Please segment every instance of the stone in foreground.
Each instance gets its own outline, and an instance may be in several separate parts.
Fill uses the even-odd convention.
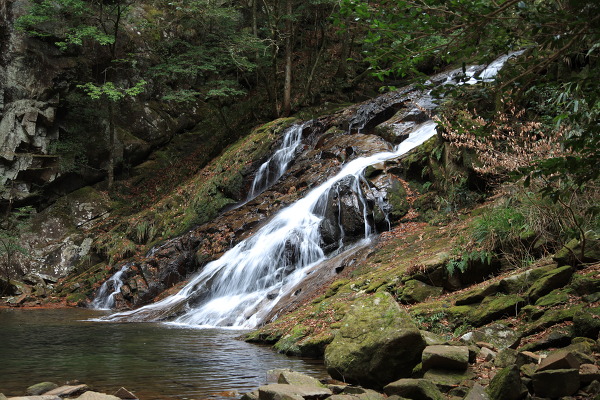
[[[422,353],[422,364],[424,370],[432,369],[459,370],[466,370],[468,366],[469,356],[469,351],[467,346],[435,345],[431,346],[427,346]]]
[[[57,396],[40,395],[38,396],[33,396],[13,397],[9,397],[8,400],[62,400],[61,398]]]
[[[567,369],[579,369],[580,364],[576,357],[570,352],[564,351],[559,351],[550,355],[546,358],[542,360],[537,370],[540,371],[548,370]]]
[[[556,369],[537,372],[533,375],[533,385],[534,391],[537,396],[555,398],[566,396],[570,396],[574,394],[578,391],[580,384],[579,369]]]
[[[384,386],[384,392],[389,396],[396,395],[402,397],[406,397],[415,400],[443,400],[444,397],[435,384],[425,379],[401,379]]]
[[[43,394],[58,387],[59,386],[55,383],[51,382],[42,382],[28,387],[26,391],[26,395],[31,396],[35,396]]]
[[[489,397],[485,390],[485,388],[481,385],[477,383],[475,383],[475,384],[468,393],[464,400],[489,400]]]
[[[310,386],[299,386],[284,384],[269,384],[258,388],[259,395],[258,396],[259,400],[320,400],[329,397],[332,393],[329,389]]]
[[[501,370],[495,375],[487,389],[487,392],[491,400],[517,400],[521,398],[524,393],[524,388],[521,380],[519,368],[515,365],[512,365]]]
[[[115,396],[97,392],[89,391],[87,391],[82,395],[77,398],[77,400],[121,400],[121,399]]]
[[[132,393],[123,387],[121,387],[118,391],[114,393],[114,395],[122,400],[136,400],[138,399],[136,395]]]
[[[327,346],[325,353],[325,362],[328,372],[333,378],[362,385],[368,387],[380,388],[397,379],[410,376],[412,369],[421,361],[421,352],[425,347],[425,343],[419,331],[405,310],[400,308],[393,298],[388,293],[378,292],[373,295],[357,300],[341,322],[341,326],[332,343]]]
[[[319,380],[313,377],[297,372],[287,369],[278,369],[276,370],[271,370],[267,372],[267,382],[272,383],[286,384],[290,385],[301,386],[307,386],[324,387]]]
[[[79,393],[83,393],[84,391],[88,390],[88,386],[84,384],[78,385],[67,385],[56,388],[45,393],[47,395],[53,395],[61,397],[69,397]]]

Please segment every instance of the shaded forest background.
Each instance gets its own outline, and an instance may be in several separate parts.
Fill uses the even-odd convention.
[[[535,206],[528,207],[563,216],[552,231],[564,242],[573,237],[583,242],[581,256],[588,236],[598,234],[597,184],[599,159],[599,98],[600,4],[591,0],[550,1],[438,0],[390,1],[322,0],[254,0],[244,1],[188,0],[135,2],[124,0],[34,0],[25,5],[15,25],[21,34],[52,49],[55,58],[76,60],[52,89],[59,97],[59,136],[51,148],[63,184],[41,184],[25,196],[18,193],[16,181],[6,182],[3,192],[2,253],[8,266],[13,253],[19,252],[18,233],[32,209],[40,211],[67,192],[101,181],[121,215],[136,215],[116,231],[138,227],[146,244],[175,235],[202,221],[203,210],[187,213],[175,228],[151,231],[151,221],[159,217],[153,207],[165,195],[197,173],[207,162],[259,123],[291,115],[306,120],[347,103],[359,101],[406,84],[427,85],[427,76],[448,67],[489,62],[501,54],[523,50],[523,54],[503,70],[498,80],[478,86],[455,86],[440,94],[446,99],[438,119],[443,129],[443,139],[457,148],[474,150],[480,157],[479,172],[490,189],[510,179]],[[128,142],[137,143],[133,131],[141,108],[151,107],[170,121],[170,134],[137,151],[126,151]],[[464,179],[458,175],[435,184],[445,199],[445,210],[451,212],[468,205]],[[133,253],[119,241],[113,225],[102,229],[107,238],[99,248],[112,251],[112,263]],[[474,258],[480,255],[482,243],[495,240],[490,234],[472,242]],[[137,169],[152,153],[153,166],[141,172]],[[177,141],[178,151],[161,150]]]

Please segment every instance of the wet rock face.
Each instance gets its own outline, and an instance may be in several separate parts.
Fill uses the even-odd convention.
[[[305,125],[303,143],[299,146],[296,157],[278,182],[250,201],[223,213],[216,220],[201,225],[184,235],[169,241],[143,260],[135,261],[140,268],[133,269],[122,289],[123,305],[137,307],[153,301],[160,292],[176,285],[209,262],[218,258],[226,251],[254,233],[282,208],[305,196],[308,192],[339,172],[344,165],[358,158],[392,150],[392,144],[376,134],[349,133],[340,127],[347,125],[355,110],[346,110],[339,115],[326,117]],[[348,177],[332,187],[315,212],[324,219],[320,222],[321,248],[328,254],[355,242],[376,231],[389,229],[388,215],[393,208],[389,203],[391,191],[395,193],[396,197],[407,196],[397,190],[397,179],[384,162],[370,168],[365,177]],[[285,264],[281,266],[281,277],[293,272],[292,266],[299,256],[298,245],[292,236],[284,248]],[[397,111],[395,99],[378,102],[379,109],[384,110],[386,106],[392,110],[379,115],[394,115]],[[247,187],[250,188],[252,175],[247,176]],[[295,292],[304,293],[305,287],[299,287]],[[193,302],[200,301],[205,295],[201,294]],[[288,306],[282,302],[277,309]]]
[[[92,123],[79,116],[81,105],[67,105],[69,95],[74,93],[71,82],[83,80],[76,75],[84,72],[90,57],[74,54],[65,55],[50,42],[30,37],[15,28],[15,21],[27,11],[29,0],[15,1],[3,1],[0,5],[0,203],[4,200],[39,200],[39,188],[51,188],[45,194],[65,194],[91,183],[101,180],[105,174],[108,146],[105,117],[96,117]],[[195,115],[172,117],[164,110],[165,106],[155,102],[142,102],[138,100],[122,104],[116,121],[118,134],[115,148],[117,164],[123,161],[134,165],[144,160],[152,150],[168,141],[177,131],[194,126],[199,121]],[[92,168],[78,169],[66,177],[60,168],[59,160],[51,146],[68,136],[80,136],[83,129],[93,140],[84,139],[80,152],[84,154]]]
[[[22,198],[27,196],[30,191],[32,183],[43,184],[55,180],[58,170],[57,159],[44,157],[48,154],[50,143],[58,138],[58,128],[55,124],[58,103],[58,99],[52,91],[52,81],[60,70],[60,63],[48,63],[47,58],[58,55],[51,50],[45,54],[33,43],[25,39],[22,34],[14,29],[14,19],[23,13],[24,2],[4,2],[0,9],[0,47],[2,55],[0,59],[0,133],[0,188],[8,182],[20,182],[12,187],[12,193],[2,193],[2,197]]]
[[[109,208],[109,201],[108,196],[89,187],[74,192],[64,197],[52,206],[32,217],[29,231],[22,235],[23,243],[28,252],[27,256],[19,257],[18,261],[23,272],[35,272],[45,274],[55,278],[67,276],[80,262],[86,260],[91,263],[97,256],[92,252],[92,236],[77,228],[85,228],[88,223],[96,219],[108,216]]]
[[[368,387],[381,387],[400,378],[409,377],[413,369],[421,360],[421,354],[425,346],[424,340],[408,314],[400,308],[393,298],[387,292],[378,292],[372,296],[366,297],[354,303],[352,309],[341,322],[341,326],[332,343],[325,350],[325,362],[329,374],[334,378],[351,382],[355,382]]]

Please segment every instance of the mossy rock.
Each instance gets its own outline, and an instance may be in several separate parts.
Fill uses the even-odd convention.
[[[485,298],[480,305],[474,308],[467,316],[467,321],[473,326],[478,327],[498,319],[508,316],[516,316],[520,308],[525,304],[525,300],[523,297],[516,295],[501,295],[499,296],[492,296]]]
[[[391,208],[389,215],[392,220],[396,221],[404,217],[410,208],[410,204],[407,198],[407,192],[404,187],[398,180],[394,179],[388,192],[388,202]]]
[[[75,304],[79,306],[84,306],[86,303],[86,299],[87,301],[86,295],[83,293],[79,292],[77,293],[73,293],[67,296],[66,298],[66,302]]]
[[[35,384],[27,388],[26,393],[29,396],[38,396],[43,394],[51,390],[58,388],[57,384],[53,382],[40,382],[42,383]]]
[[[530,288],[527,293],[527,297],[532,301],[534,301],[556,289],[562,288],[568,283],[572,276],[574,271],[571,266],[564,266],[552,270],[546,273],[535,282]]]
[[[558,305],[568,303],[569,297],[568,290],[556,289],[546,295],[539,298],[535,303],[536,306],[545,307],[550,307]]]
[[[462,371],[438,369],[431,369],[424,373],[423,378],[428,380],[434,383],[440,390],[444,392],[448,392],[452,388],[462,384],[462,383],[471,379],[474,377],[474,373],[469,370]]]
[[[540,278],[545,274],[557,267],[557,264],[551,264],[529,269],[525,271],[505,278],[500,281],[500,291],[510,294],[519,294],[524,293]]]
[[[512,365],[501,370],[496,374],[490,383],[486,391],[490,397],[490,400],[519,400],[524,392],[521,380],[519,368],[515,365]]]
[[[597,338],[600,333],[600,307],[584,307],[581,312],[573,314],[573,331],[576,336],[591,338]]]
[[[482,301],[485,297],[492,296],[498,293],[500,289],[500,282],[495,282],[481,288],[477,288],[469,290],[462,294],[457,297],[455,303],[457,306],[468,305],[478,303]]]
[[[349,284],[350,281],[346,279],[342,279],[340,280],[334,281],[329,287],[326,292],[324,297],[327,298],[334,296],[338,291],[339,289],[348,284]]]
[[[388,292],[378,292],[372,295],[360,298],[352,304],[351,308],[342,321],[340,328],[331,344],[327,346],[325,353],[325,362],[328,371],[333,378],[351,382],[359,382],[363,386],[379,388],[399,378],[409,376],[414,366],[420,362],[421,353],[426,345],[419,331],[407,313],[401,309]]]
[[[443,291],[443,288],[429,285],[414,279],[406,282],[399,299],[402,303],[410,304],[422,302],[431,297],[435,297],[441,295]]]
[[[575,274],[570,282],[569,287],[572,288],[574,292],[581,296],[586,295],[595,294],[600,292],[600,279],[595,278],[595,273],[582,275],[578,274]]]
[[[306,336],[310,331],[310,329],[302,325],[296,325],[290,333],[280,338],[274,345],[275,350],[281,353],[289,355],[300,356],[301,352],[298,346],[298,341]]]
[[[600,235],[595,234],[590,234],[586,235],[586,243],[583,258],[581,256],[581,242],[575,238],[569,242],[552,257],[560,265],[576,265],[582,263],[591,263],[600,261]]]
[[[537,333],[551,326],[567,321],[573,321],[576,315],[580,315],[589,309],[584,309],[583,305],[579,304],[563,309],[549,309],[535,321],[523,328],[523,336],[528,336],[532,334]]]
[[[391,397],[394,396],[400,396],[400,398],[404,398],[422,400],[443,400],[444,396],[439,390],[434,383],[426,379],[400,379],[385,386],[384,389],[385,394]]]
[[[327,330],[317,335],[311,335],[301,340],[297,344],[299,355],[303,357],[316,358],[323,358],[327,345],[333,341],[334,337],[334,333],[330,330]]]
[[[537,320],[543,315],[545,311],[543,308],[534,306],[532,305],[526,305],[521,309],[520,314],[522,317],[529,321],[533,321]]]

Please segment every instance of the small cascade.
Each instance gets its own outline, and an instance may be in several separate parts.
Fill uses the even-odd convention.
[[[436,134],[436,123],[430,119],[420,123],[416,121],[407,133],[408,137],[391,151],[385,151],[369,156],[355,159],[342,166],[338,173],[310,191],[305,197],[282,209],[255,233],[226,252],[221,258],[209,263],[178,292],[156,303],[131,311],[114,314],[102,319],[110,321],[153,321],[170,320],[174,323],[209,327],[220,326],[251,328],[260,324],[282,298],[290,294],[306,276],[312,268],[327,258],[346,249],[349,244],[346,239],[350,234],[341,223],[345,210],[354,210],[353,219],[359,223],[354,225],[353,240],[362,235],[367,240],[374,232],[368,204],[376,203],[383,210],[381,195],[367,184],[363,174],[366,168],[398,157],[415,148]],[[253,196],[280,177],[290,160],[301,137],[302,124],[288,129],[280,155],[275,155],[260,168],[252,190]],[[365,105],[365,112],[358,111],[355,126],[364,127],[379,111],[371,105]],[[325,225],[339,233],[336,240],[326,252],[322,247],[326,242],[323,234]],[[411,102],[433,108],[435,104],[429,92],[420,92]],[[480,76],[491,80],[508,56],[485,69],[481,68]],[[455,83],[465,80],[461,69],[448,74]],[[438,83],[448,84],[443,76]],[[271,170],[283,171],[270,176]]]
[[[122,276],[129,268],[131,264],[127,263],[101,286],[90,306],[92,309],[107,310],[113,308],[115,305],[115,296],[119,293],[122,286],[123,285]]]
[[[247,201],[253,199],[277,181],[285,172],[290,162],[293,158],[296,150],[301,142],[302,134],[305,124],[295,124],[285,131],[283,140],[279,149],[265,162],[261,165],[257,171],[248,195]]]

